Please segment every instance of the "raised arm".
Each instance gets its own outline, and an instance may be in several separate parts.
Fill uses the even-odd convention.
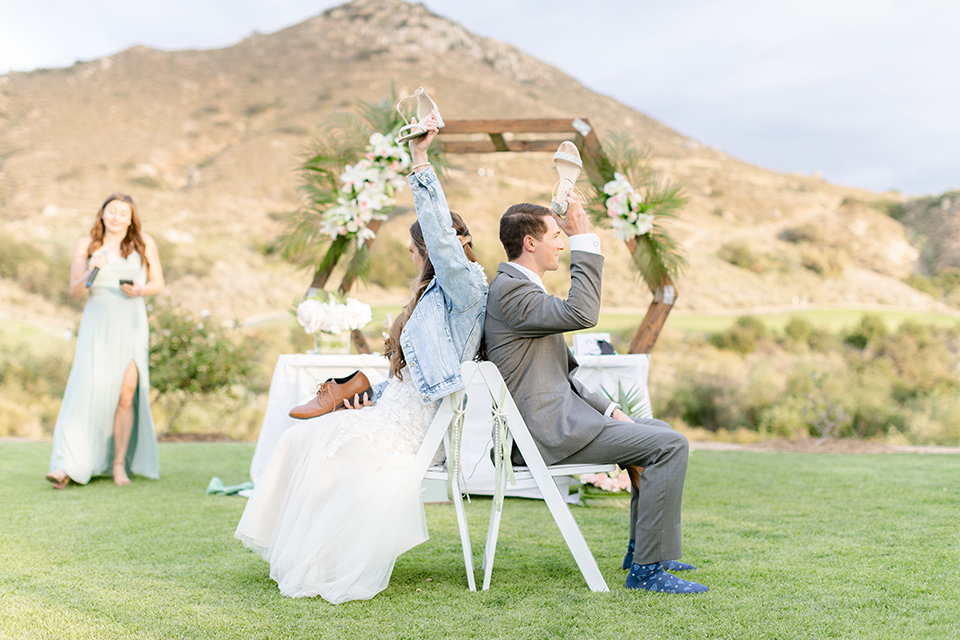
[[[571,285],[566,300],[547,294],[539,287],[525,278],[504,278],[500,276],[491,289],[491,295],[498,297],[496,308],[500,309],[505,321],[518,337],[533,338],[591,328],[598,323],[600,304],[600,287],[603,259],[600,255],[575,250],[571,255]],[[493,305],[487,305],[489,314]]]
[[[486,282],[480,269],[472,264],[467,258],[460,240],[453,227],[449,208],[440,183],[428,160],[427,150],[438,132],[435,116],[431,114],[424,122],[428,131],[427,135],[411,141],[410,146],[414,169],[408,178],[424,240],[440,286],[456,308],[461,309],[471,307],[486,294]]]

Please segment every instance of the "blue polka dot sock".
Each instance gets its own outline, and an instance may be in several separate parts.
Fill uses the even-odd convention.
[[[631,589],[680,594],[702,593],[708,591],[708,586],[679,578],[669,573],[662,568],[658,562],[644,565],[633,564],[627,577],[625,587]]]
[[[697,568],[694,565],[675,560],[661,562],[660,565],[665,571],[676,571],[693,570]],[[635,550],[635,538],[628,541],[628,548],[622,564],[622,570],[629,570],[633,562],[633,558]]]
[[[630,539],[628,543],[628,549],[623,561],[622,568],[624,570],[629,570],[633,562],[633,557],[635,550],[635,539]]]

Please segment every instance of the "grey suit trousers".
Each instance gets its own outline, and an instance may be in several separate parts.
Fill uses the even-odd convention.
[[[609,419],[597,437],[577,452],[562,460],[557,464],[590,463],[617,463],[621,468],[636,466],[644,468],[637,485],[632,486],[631,499],[630,538],[636,540],[634,562],[640,565],[681,558],[681,500],[688,459],[688,443],[686,437],[674,430],[665,422],[654,419],[637,419],[632,423]]]

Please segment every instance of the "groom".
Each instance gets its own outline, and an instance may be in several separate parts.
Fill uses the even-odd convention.
[[[500,238],[509,262],[501,263],[489,290],[484,330],[489,360],[497,364],[547,464],[615,463],[628,471],[632,483],[630,537],[624,568],[629,568],[626,588],[675,593],[700,593],[708,590],[706,586],[679,578],[666,571],[695,568],[677,560],[681,555],[680,524],[681,498],[688,457],[688,440],[664,422],[652,419],[632,420],[604,395],[588,391],[573,375],[578,365],[564,341],[563,332],[595,327],[599,316],[603,259],[597,234],[589,233],[587,217],[576,193],[567,194],[568,211],[562,219],[540,205],[520,204],[509,207],[500,220]],[[569,237],[571,284],[566,301],[546,293],[541,278],[545,272],[557,270],[564,243],[561,233]]]

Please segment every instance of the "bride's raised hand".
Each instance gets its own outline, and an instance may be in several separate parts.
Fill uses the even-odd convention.
[[[426,135],[410,140],[409,145],[411,155],[414,164],[419,164],[427,161],[427,152],[433,140],[437,135],[439,131],[438,121],[435,112],[431,112],[429,116],[422,123],[427,131]]]

